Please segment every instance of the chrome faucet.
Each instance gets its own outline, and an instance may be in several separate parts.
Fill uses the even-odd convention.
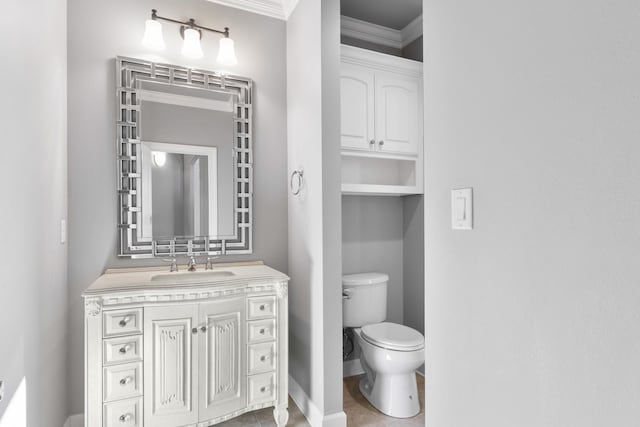
[[[189,272],[193,272],[196,271],[196,261],[194,256],[190,256],[189,259],[189,261],[187,265],[187,269]]]

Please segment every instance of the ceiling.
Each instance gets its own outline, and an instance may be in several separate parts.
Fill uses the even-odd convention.
[[[397,30],[401,30],[422,14],[422,0],[341,0],[341,15],[372,23]]]
[[[368,22],[400,31],[422,14],[422,0],[341,0],[341,15]],[[282,19],[287,19],[299,0],[208,0],[216,3]]]

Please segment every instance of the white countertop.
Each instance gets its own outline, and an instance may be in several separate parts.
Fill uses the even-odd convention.
[[[116,292],[137,291],[150,291],[172,289],[190,289],[215,286],[216,288],[221,287],[256,284],[261,282],[288,281],[288,276],[265,265],[260,261],[253,262],[214,264],[213,270],[205,270],[201,265],[196,272],[188,272],[184,266],[182,271],[170,273],[166,267],[132,268],[114,269],[108,270],[95,281],[84,291],[83,296],[87,297]]]

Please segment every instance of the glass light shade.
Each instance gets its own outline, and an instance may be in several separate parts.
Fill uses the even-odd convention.
[[[237,64],[237,59],[235,53],[234,46],[234,42],[231,38],[225,37],[221,37],[219,45],[219,52],[217,58],[217,62],[222,65],[228,66],[232,66]]]
[[[200,33],[196,30],[192,28],[186,28],[183,33],[184,41],[181,53],[185,56],[191,58],[198,59],[203,57],[203,53],[202,48],[200,42]]]
[[[158,167],[163,167],[166,163],[166,154],[167,153],[163,152],[154,151],[153,153],[152,151],[152,157],[154,165]]]
[[[153,50],[165,50],[165,45],[162,32],[162,27],[161,23],[155,20],[151,19],[146,20],[145,27],[145,32],[142,41],[143,46]]]

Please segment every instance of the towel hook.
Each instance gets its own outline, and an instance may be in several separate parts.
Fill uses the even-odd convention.
[[[304,173],[302,169],[298,170],[294,170],[291,175],[290,182],[290,188],[293,195],[298,195],[300,192],[302,188],[303,184],[303,177]],[[296,176],[297,178],[297,186],[295,186]]]

